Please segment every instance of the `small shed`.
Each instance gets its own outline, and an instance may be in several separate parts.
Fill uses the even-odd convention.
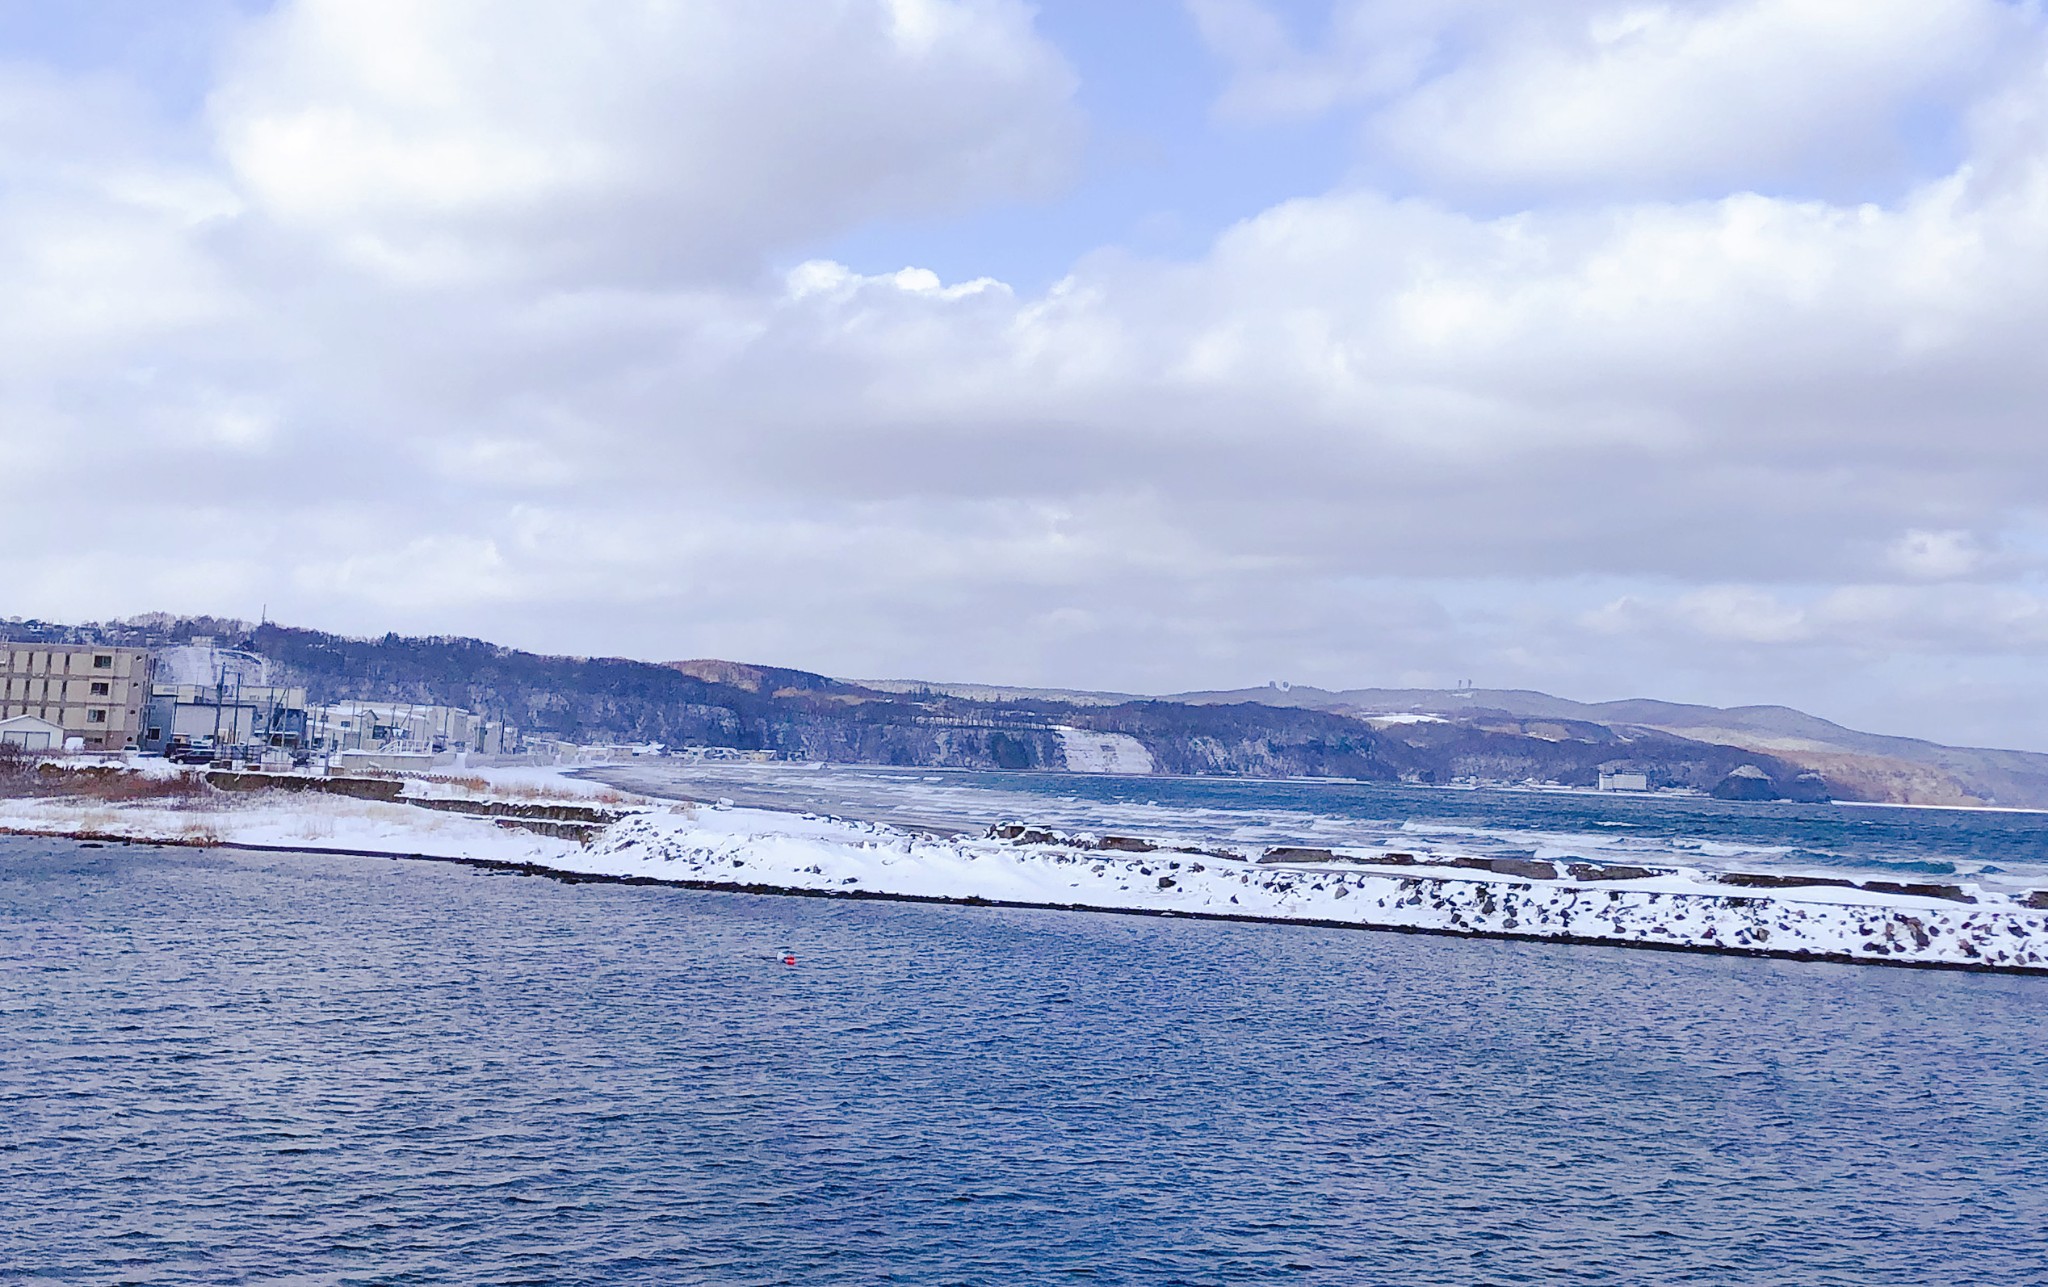
[[[12,745],[27,751],[51,751],[62,748],[66,733],[60,725],[37,717],[24,714],[0,720],[0,745]]]

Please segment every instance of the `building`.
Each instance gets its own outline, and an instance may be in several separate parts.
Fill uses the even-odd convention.
[[[154,670],[150,653],[140,648],[42,644],[0,643],[0,721],[25,714],[59,727],[64,744],[94,751],[114,751],[137,748],[144,731],[143,719]]]
[[[220,748],[263,748],[296,751],[307,745],[307,697],[304,689],[272,683],[267,660],[250,652],[216,647],[211,639],[197,638],[190,644],[159,651],[140,748],[155,753],[179,746],[199,745]]]
[[[61,749],[64,740],[64,729],[59,725],[32,715],[19,715],[0,720],[0,747],[13,746],[25,751],[44,751]]]
[[[347,701],[316,709],[311,716],[310,732],[314,743],[341,752],[357,752],[390,755],[430,755],[467,752],[495,754],[509,753],[518,745],[515,731],[461,708],[408,703]]]
[[[1650,789],[1647,774],[1636,772],[1602,772],[1598,775],[1598,790],[1606,791],[1644,792]]]

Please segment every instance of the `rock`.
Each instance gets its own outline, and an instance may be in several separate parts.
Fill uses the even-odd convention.
[[[1731,772],[1712,790],[1711,795],[1717,799],[1732,801],[1759,802],[1774,801],[1783,798],[1766,773],[1755,765],[1742,765]]]
[[[1141,853],[1154,852],[1159,846],[1140,838],[1117,836],[1104,836],[1095,843],[1093,847],[1100,850]]]
[[[1626,865],[1600,866],[1584,863],[1574,863],[1567,866],[1568,874],[1575,880],[1586,882],[1601,881],[1641,880],[1673,874],[1667,869],[1653,869]]]
[[[1790,875],[1781,875],[1757,873],[1723,873],[1715,878],[1719,884],[1750,888],[1782,888],[1817,887],[1858,888],[1855,882],[1843,879]]]
[[[1832,796],[1826,779],[1818,772],[1806,771],[1800,773],[1781,790],[1785,799],[1800,803],[1831,803]]]
[[[1019,845],[1046,845],[1058,843],[1060,838],[1050,831],[1013,824],[1004,824],[991,827],[987,837],[991,839],[1006,840]]]
[[[1559,878],[1555,866],[1549,862],[1532,859],[1510,858],[1494,858],[1490,859],[1463,857],[1449,860],[1446,865],[1473,870],[1480,870],[1532,879],[1553,880]]]
[[[1257,861],[1262,864],[1281,863],[1330,862],[1336,861],[1336,855],[1327,849],[1296,847],[1275,847],[1267,849]]]
[[[1175,887],[1177,883],[1171,876],[1159,876],[1157,884],[1159,889],[1167,889]]]
[[[1869,891],[1935,898],[1957,902],[1974,904],[1977,900],[1957,886],[1920,883],[1910,883],[1873,880],[1863,882],[1861,887]]]

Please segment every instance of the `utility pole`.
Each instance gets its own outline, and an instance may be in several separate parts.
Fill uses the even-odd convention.
[[[213,658],[213,670],[216,678],[215,689],[215,715],[213,737],[213,746],[217,756],[220,742],[222,707],[225,699],[226,681],[225,663],[216,651]]]

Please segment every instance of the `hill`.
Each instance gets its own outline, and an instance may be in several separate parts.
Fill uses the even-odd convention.
[[[1587,704],[1532,691],[1269,688],[1154,696],[897,681],[862,683],[805,671],[711,659],[670,662],[534,654],[462,636],[354,638],[285,625],[159,615],[81,627],[21,621],[4,628],[15,637],[169,646],[202,634],[259,653],[319,703],[349,698],[463,706],[534,735],[579,742],[629,742],[760,751],[795,760],[982,769],[1143,768],[1173,774],[1341,778],[1380,782],[1594,785],[1603,773],[1642,774],[1651,786],[1733,790],[1760,796],[2048,807],[2048,755],[1954,747],[1859,732],[1783,707],[1714,708],[1644,700]]]
[[[1954,747],[1919,739],[1861,732],[1789,707],[1769,705],[1726,708],[1643,699],[1582,703],[1530,690],[1443,690],[1367,688],[1331,691],[1309,687],[1267,688],[1178,694],[1173,700],[1196,704],[1233,704],[1248,701],[1344,713],[1368,719],[1393,715],[1426,715],[1478,723],[1505,718],[1561,719],[1588,722],[1619,730],[1653,731],[1766,753],[1825,776],[1837,797],[1893,803],[2048,807],[2048,754],[1997,749]]]

